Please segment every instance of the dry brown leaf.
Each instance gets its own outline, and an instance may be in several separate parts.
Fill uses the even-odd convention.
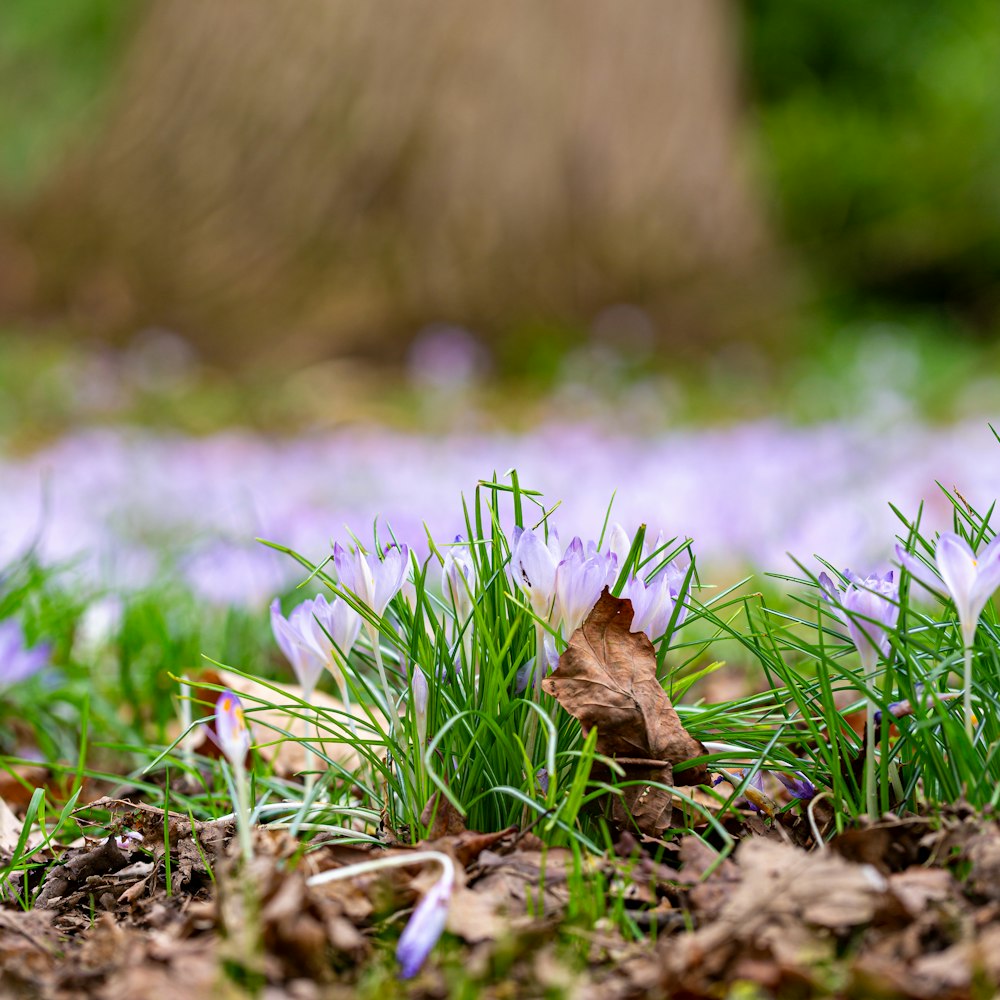
[[[619,760],[632,784],[624,786],[622,796],[613,799],[612,819],[622,827],[632,822],[644,833],[656,837],[672,824],[673,795],[658,785],[699,784],[709,780],[704,767],[686,769],[678,782],[673,768],[706,752],[704,747],[687,733],[657,677],[656,653],[647,635],[629,631],[633,616],[632,602],[611,596],[607,588],[582,626],[573,635],[554,672],[543,681],[543,689],[558,700],[567,711],[580,720],[584,736],[595,726],[598,732],[596,751]]]
[[[265,761],[271,763],[279,776],[287,777],[305,770],[309,766],[314,770],[323,770],[326,762],[314,755],[310,766],[307,751],[301,740],[306,741],[348,771],[354,771],[360,764],[360,757],[350,742],[350,733],[343,703],[339,699],[320,691],[313,692],[310,704],[336,721],[334,725],[327,723],[321,726],[319,740],[313,725],[304,718],[300,703],[304,700],[301,686],[268,681],[266,685],[223,670],[213,668],[200,674],[201,679],[230,689],[243,698],[248,720],[258,752]],[[352,704],[350,714],[361,740],[379,739],[368,715],[361,707]],[[284,694],[291,712],[280,709],[256,708],[258,701],[273,704],[282,700]],[[380,712],[370,709],[376,725],[384,731],[387,723]],[[205,691],[206,700],[214,700],[214,694]],[[290,733],[293,739],[284,739],[281,732]]]
[[[0,854],[8,854],[13,852],[22,833],[23,823],[7,805],[3,798],[0,798]]]
[[[629,632],[634,613],[630,601],[612,597],[606,587],[604,593],[584,623],[573,635],[554,672],[542,682],[544,690],[555,697],[565,709],[580,720],[585,736],[595,725],[599,730],[598,751],[609,756],[664,761],[674,766],[706,752],[700,743],[687,733],[656,675],[656,653],[646,634]]]
[[[421,813],[420,822],[429,828],[425,840],[436,840],[443,837],[455,836],[466,831],[465,819],[452,803],[439,790],[430,797]]]

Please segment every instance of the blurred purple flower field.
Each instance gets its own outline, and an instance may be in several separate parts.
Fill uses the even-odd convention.
[[[941,530],[950,524],[950,508],[934,482],[957,487],[972,504],[984,510],[1000,492],[1000,453],[987,425],[978,421],[938,429],[909,423],[886,427],[838,424],[796,427],[768,421],[713,429],[687,429],[643,438],[589,427],[549,425],[529,434],[425,436],[366,428],[280,441],[237,432],[196,439],[126,430],[94,430],[73,434],[28,457],[0,457],[0,560],[5,562],[34,544],[45,563],[71,561],[90,583],[126,588],[143,586],[176,568],[207,600],[261,606],[296,575],[292,561],[253,542],[257,535],[281,542],[319,560],[329,554],[329,541],[348,539],[347,528],[368,539],[374,518],[419,550],[426,545],[424,524],[438,541],[464,531],[461,494],[470,498],[478,480],[517,467],[522,485],[543,491],[548,504],[563,501],[553,520],[563,536],[597,536],[613,491],[618,490],[611,518],[630,531],[644,521],[653,533],[692,537],[700,566],[710,581],[747,568],[782,571],[791,567],[787,552],[806,562],[816,552],[836,564],[868,569],[889,559],[899,523],[887,505],[890,500],[911,516],[925,500],[924,526]]]

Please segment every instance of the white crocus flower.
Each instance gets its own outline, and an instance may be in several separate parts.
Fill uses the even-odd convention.
[[[964,651],[964,707],[966,728],[971,737],[973,722],[971,703],[971,689],[972,651],[976,630],[983,610],[1000,583],[1000,535],[996,536],[978,556],[965,539],[955,533],[945,532],[939,536],[935,549],[935,572],[900,545],[896,545],[896,553],[902,565],[922,586],[952,600],[956,609]]]

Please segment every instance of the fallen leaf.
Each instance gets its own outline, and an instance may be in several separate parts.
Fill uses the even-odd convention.
[[[7,805],[3,798],[0,798],[0,854],[8,855],[12,853],[16,847],[22,833],[23,823]]]
[[[707,783],[708,777],[705,767],[686,768],[680,781],[673,774],[678,765],[707,752],[702,744],[689,735],[657,677],[656,651],[646,635],[629,631],[633,616],[632,602],[611,596],[607,588],[581,627],[575,631],[554,672],[543,681],[543,689],[579,720],[585,737],[595,726],[598,732],[596,751],[617,760],[626,772],[622,797],[613,800],[613,819],[622,827],[631,820],[645,834],[657,836],[671,825],[673,797],[662,785]]]
[[[464,832],[466,827],[464,818],[451,802],[439,790],[430,797],[421,813],[420,822],[429,828],[425,840],[434,840],[448,836],[454,836]]]
[[[556,698],[565,709],[580,720],[585,736],[593,726],[599,728],[598,751],[609,756],[668,762],[674,766],[706,752],[702,745],[687,733],[656,675],[656,653],[646,634],[629,632],[634,613],[630,601],[613,597],[606,588],[601,598],[581,627],[574,633],[554,672],[543,681],[543,689]]]

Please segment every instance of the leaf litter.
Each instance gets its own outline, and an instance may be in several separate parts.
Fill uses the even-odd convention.
[[[285,830],[255,829],[253,861],[241,864],[232,818],[202,822],[140,802],[104,797],[86,807],[107,812],[109,835],[60,846],[33,841],[35,866],[10,883],[0,906],[0,996],[41,998],[226,997],[305,998],[371,996],[445,997],[460,982],[466,995],[594,998],[719,997],[748,991],[753,996],[955,998],[989,996],[1000,987],[1000,823],[996,814],[959,804],[935,814],[894,816],[846,830],[821,847],[800,815],[726,815],[719,820],[739,842],[732,856],[721,857],[711,831],[663,840],[674,819],[674,783],[704,783],[708,774],[682,765],[706,751],[686,730],[656,678],[655,654],[645,635],[630,633],[631,605],[605,593],[543,685],[588,731],[597,728],[597,750],[625,772],[626,794],[601,804],[619,839],[606,856],[579,859],[567,848],[548,848],[530,831],[469,832],[457,810],[438,793],[427,804],[428,840],[406,845],[387,832],[385,845],[302,844]],[[454,860],[457,878],[448,913],[446,945],[412,983],[398,983],[385,937],[394,938],[437,875],[416,864],[310,887],[308,880],[319,872],[418,850],[443,851]],[[17,806],[0,805],[0,865],[8,864],[21,832]],[[581,908],[579,894],[604,893],[605,910]]]

